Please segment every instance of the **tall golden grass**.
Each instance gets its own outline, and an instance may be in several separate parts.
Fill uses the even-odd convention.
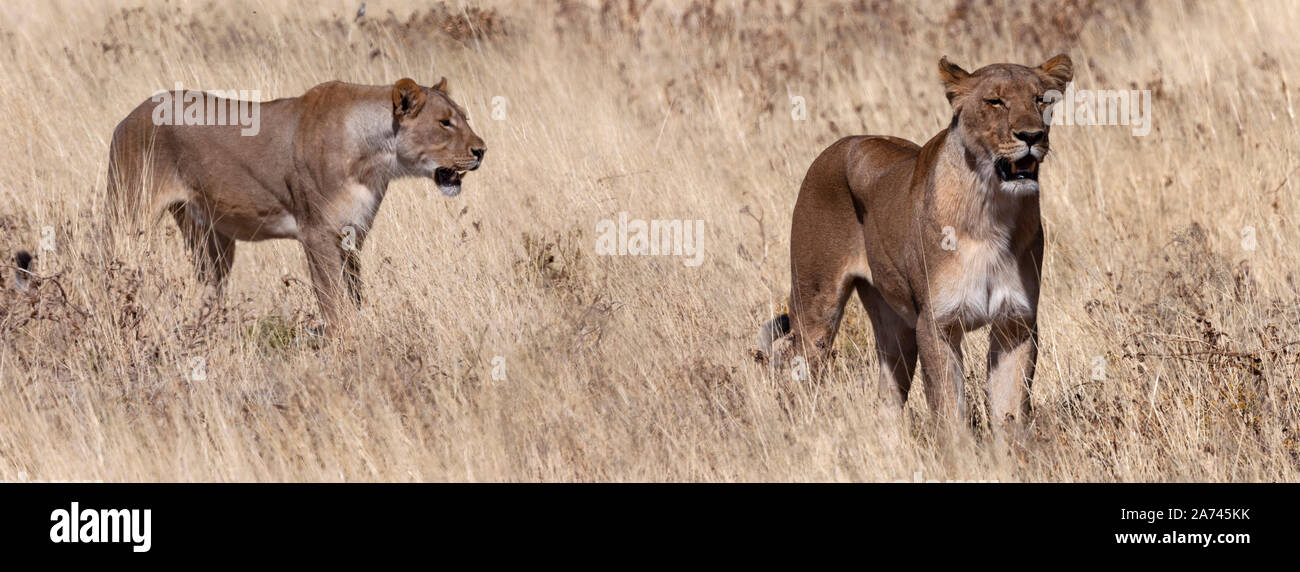
[[[43,281],[19,292],[6,267],[0,321],[0,479],[140,481],[587,481],[914,480],[1085,481],[1291,481],[1300,473],[1300,306],[1296,174],[1299,4],[1285,0],[1200,2],[1052,0],[1025,7],[1001,0],[956,0],[915,7],[891,0],[658,2],[370,2],[360,19],[357,2],[7,2],[0,12],[0,141],[0,255],[33,249]],[[934,70],[942,54],[970,69],[996,62],[1039,63],[1060,51],[1073,55],[1079,88],[1153,90],[1153,131],[1134,138],[1127,127],[1057,127],[1042,179],[1047,248],[1040,316],[1042,335],[1031,432],[1007,452],[991,447],[983,405],[983,334],[966,338],[972,439],[946,454],[936,447],[918,382],[900,425],[877,409],[871,329],[857,301],[850,304],[831,377],[812,385],[756,364],[749,355],[758,327],[786,304],[790,215],[803,172],[822,148],[848,133],[894,134],[922,142],[947,125],[950,113]],[[397,181],[382,207],[362,260],[368,300],[345,334],[321,340],[306,334],[317,312],[299,245],[286,241],[241,244],[223,311],[200,320],[198,286],[170,220],[142,235],[122,234],[110,250],[101,237],[107,146],[115,123],[148,95],[177,84],[200,89],[257,89],[265,99],[294,96],[328,79],[383,85],[406,75],[428,85],[444,75],[489,147],[484,168],[468,176],[462,196],[444,199],[429,181]],[[705,220],[704,264],[690,268],[674,257],[599,256],[594,252],[596,223],[624,212],[631,218]],[[791,118],[795,96],[806,101],[807,120]]]

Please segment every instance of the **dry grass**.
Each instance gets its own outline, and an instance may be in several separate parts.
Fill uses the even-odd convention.
[[[0,479],[203,480],[890,480],[910,478],[1101,481],[1293,481],[1300,475],[1298,369],[1300,350],[1294,94],[1300,45],[1289,23],[1300,21],[1300,4],[1283,0],[1190,3],[1053,0],[1022,11],[995,0],[945,2],[917,10],[904,2],[620,2],[483,2],[479,8],[371,1],[359,23],[354,2],[161,3],[135,8],[67,2],[8,3],[0,20],[0,134],[8,153],[0,168],[0,255],[38,247],[43,227],[53,227],[54,250],[39,252],[44,282],[26,295],[6,286],[0,313]],[[855,302],[837,344],[840,355],[832,379],[811,387],[756,366],[747,354],[759,325],[783,306],[788,291],[788,224],[800,179],[817,152],[839,136],[870,131],[923,141],[947,124],[948,112],[934,66],[944,53],[970,69],[1000,60],[1035,64],[1062,50],[1073,54],[1080,87],[1155,90],[1154,131],[1139,139],[1122,127],[1061,127],[1043,176],[1048,239],[1033,433],[1008,456],[993,454],[982,414],[983,334],[967,337],[974,440],[949,456],[935,452],[918,383],[901,427],[876,412],[870,326]],[[203,89],[259,89],[265,98],[296,95],[324,80],[387,83],[408,75],[428,85],[444,74],[490,148],[484,168],[468,177],[464,195],[447,200],[425,181],[396,182],[365,248],[368,303],[344,336],[320,342],[303,333],[316,311],[299,246],[285,241],[241,245],[224,312],[199,322],[197,288],[171,222],[109,254],[99,239],[108,138],[115,123],[142,99],[177,82]],[[595,224],[622,211],[634,218],[705,219],[705,264],[691,269],[678,259],[594,255]],[[808,121],[791,120],[791,95],[807,99]],[[489,117],[496,96],[508,101],[504,121]],[[1255,228],[1257,249],[1242,248],[1242,228]],[[505,358],[506,380],[490,375],[497,355]],[[205,363],[205,379],[190,375],[197,358]]]

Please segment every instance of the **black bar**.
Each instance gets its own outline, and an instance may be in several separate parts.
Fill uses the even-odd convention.
[[[1069,561],[1148,556],[1188,559],[1287,552],[1296,542],[1295,514],[1300,486],[1287,484],[908,484],[718,485],[644,484],[551,485],[385,484],[0,484],[0,500],[7,509],[0,530],[0,544],[8,554],[164,561],[206,553],[220,559],[263,553],[286,556],[323,550],[336,555],[421,554],[430,547],[453,551],[491,544],[544,553],[585,545],[661,558],[697,552],[742,559],[765,558],[766,550],[810,550],[813,560],[870,553],[905,554],[919,551],[938,558],[987,553],[1012,545],[1016,554],[1071,555]],[[134,553],[131,543],[56,543],[51,540],[52,513],[76,501],[83,519],[88,509],[150,509],[150,544],[148,552]],[[1183,534],[1247,534],[1235,544],[1119,544],[1115,535],[1128,533]],[[1125,510],[1140,511],[1141,518],[1123,518]]]

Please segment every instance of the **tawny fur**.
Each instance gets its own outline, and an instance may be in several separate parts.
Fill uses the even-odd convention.
[[[905,403],[919,357],[929,404],[945,420],[965,419],[961,341],[966,332],[989,325],[989,407],[996,426],[1026,418],[1037,350],[1037,307],[1044,240],[1037,184],[1038,164],[1049,151],[1043,92],[1063,89],[1072,76],[1070,59],[1062,54],[1035,68],[1009,64],[991,65],[970,73],[942,59],[939,72],[953,109],[951,125],[922,146],[891,136],[857,136],[839,140],[823,152],[810,166],[794,208],[791,239],[791,312],[772,321],[760,331],[760,348],[771,354],[772,342],[788,332],[790,345],[782,353],[804,356],[814,377],[826,367],[847,300],[856,292],[868,312],[875,333],[880,395],[897,405]]]
[[[345,294],[357,306],[361,301],[359,253],[391,180],[401,177],[432,177],[454,173],[454,185],[439,183],[444,194],[458,193],[460,173],[478,168],[486,147],[468,125],[465,112],[448,96],[445,79],[433,87],[422,87],[407,78],[388,86],[369,86],[332,82],[316,86],[302,96],[259,103],[260,128],[256,135],[243,136],[239,125],[157,125],[154,119],[155,106],[170,104],[147,99],[116,126],[111,146],[107,185],[109,218],[114,223],[147,221],[164,212],[171,214],[182,232],[206,289],[205,306],[218,300],[234,258],[236,241],[255,241],[278,238],[299,240],[306,253],[311,277],[326,323],[337,321]],[[217,99],[214,104],[228,107],[227,117],[236,117],[236,100]]]

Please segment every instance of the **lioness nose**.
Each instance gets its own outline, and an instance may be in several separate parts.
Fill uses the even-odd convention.
[[[485,148],[471,148],[471,152],[475,158],[481,161],[482,160],[486,150]]]
[[[1038,142],[1044,137],[1044,130],[1026,130],[1024,131],[1019,131],[1015,133],[1016,138],[1022,140],[1028,145],[1032,146]]]

